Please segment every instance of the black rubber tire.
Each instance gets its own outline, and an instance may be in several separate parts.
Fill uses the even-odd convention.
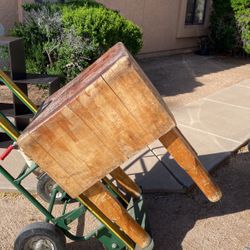
[[[37,184],[37,192],[40,197],[46,202],[49,203],[51,199],[51,197],[49,193],[48,186],[51,185],[55,185],[55,182],[46,174],[44,174],[40,177],[39,178]],[[60,197],[59,197],[55,199],[55,204],[63,204],[64,202],[64,200]]]
[[[34,248],[29,248],[28,244],[32,244],[32,240],[34,244],[41,244],[41,241],[47,241],[45,242],[51,246],[41,248],[41,249],[45,249],[52,250],[54,247],[54,250],[65,250],[66,248],[66,238],[62,231],[59,228],[52,224],[44,222],[36,222],[29,225],[22,230],[17,237],[14,244],[14,250],[30,250]]]

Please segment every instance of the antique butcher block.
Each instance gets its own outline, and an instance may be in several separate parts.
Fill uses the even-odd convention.
[[[32,159],[72,197],[77,197],[119,166],[134,154],[156,139],[161,137],[175,127],[175,121],[159,94],[122,43],[118,43],[107,52],[88,68],[44,102],[38,115],[24,131],[18,140],[18,144],[27,155]]]

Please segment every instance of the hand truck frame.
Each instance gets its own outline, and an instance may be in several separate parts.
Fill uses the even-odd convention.
[[[40,167],[33,162],[31,160],[15,179],[3,166],[0,165],[0,173],[23,195],[45,216],[45,222],[35,223],[28,226],[20,233],[15,242],[15,250],[25,249],[25,246],[30,248],[30,244],[36,249],[41,249],[38,247],[44,246],[59,250],[64,249],[66,242],[65,236],[74,241],[85,241],[93,237],[99,240],[107,250],[115,249],[119,250],[126,249],[139,249],[135,244],[124,232],[120,230],[118,226],[107,218],[92,202],[82,195],[75,200],[71,199],[57,184],[53,183],[49,196],[48,205],[46,209],[22,184],[23,180],[32,173],[38,176],[38,183],[46,178],[49,182],[53,180],[44,173],[37,171]],[[145,229],[149,232],[149,226],[148,219],[144,207],[143,197],[133,198],[121,192],[119,188],[113,184],[111,180],[106,177],[101,180],[110,192],[127,210],[136,221]],[[70,224],[84,214],[88,210],[101,222],[101,226],[85,236],[78,236],[70,232]],[[0,127],[14,142],[14,144],[8,147],[4,153],[0,157],[2,161],[8,156],[15,147],[15,143],[20,133],[17,129],[4,114],[0,112]],[[4,73],[0,71],[0,79],[35,115],[37,112],[37,108],[28,98]],[[56,218],[53,214],[53,208],[58,203],[63,203],[62,214]],[[78,202],[79,206],[66,213],[68,205],[73,202]],[[153,249],[154,245],[153,241],[146,249],[149,250]],[[58,194],[60,198],[58,199]]]

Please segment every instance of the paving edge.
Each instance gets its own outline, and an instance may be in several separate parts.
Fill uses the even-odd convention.
[[[195,187],[195,183],[193,182],[194,183],[189,186],[183,186],[183,188],[182,190],[162,189],[152,189],[154,190],[148,189],[144,189],[143,192],[145,194],[151,194],[155,193],[164,194],[183,193],[185,193],[189,192]],[[250,143],[250,139],[248,139],[241,144],[235,149],[234,150],[229,152],[230,154],[219,162],[213,167],[210,169],[209,173],[211,174],[224,162],[231,156],[238,151],[241,147],[245,146]],[[12,187],[8,188],[1,188],[0,186],[0,192],[3,193],[20,193],[13,185],[13,189]],[[27,191],[32,192],[30,193],[35,193],[37,192],[35,188],[30,187],[26,187]],[[166,167],[164,163],[164,167]]]
[[[241,148],[249,144],[250,143],[250,139],[248,139],[241,144],[235,149],[233,151],[229,151],[230,154],[226,157],[224,158],[210,169],[209,172],[212,175],[214,171],[215,171],[223,164],[221,163],[227,162],[225,161],[234,154]],[[196,187],[197,187],[195,183],[193,182],[194,183],[189,186],[187,186],[185,187],[186,193],[191,191]]]

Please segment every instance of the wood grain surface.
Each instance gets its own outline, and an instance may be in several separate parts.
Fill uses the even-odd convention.
[[[102,213],[114,223],[118,225],[131,239],[143,249],[149,245],[151,241],[151,238],[147,232],[135,221],[124,207],[120,205],[120,203],[114,199],[112,195],[108,192],[104,185],[100,183],[97,183],[89,189],[83,193],[96,207],[102,211]]]
[[[25,130],[18,140],[18,144],[28,156],[36,162],[45,171],[66,191],[74,198],[88,189],[109,173],[113,171],[134,154],[175,127],[175,121],[159,94],[122,43],[118,43],[101,57],[92,65],[84,71],[77,77],[45,101],[38,116]],[[48,160],[52,158],[53,164]],[[35,144],[36,148],[29,145]]]
[[[201,190],[210,201],[214,202],[219,201],[222,195],[220,190],[216,184],[212,180],[209,174],[203,166],[199,160],[196,153],[190,144],[181,133],[178,128],[174,128],[159,139],[166,148],[168,152],[172,155],[174,159],[186,172],[194,181]]]
[[[110,174],[122,189],[124,191],[131,196],[135,198],[141,197],[140,196],[142,192],[141,188],[123,171],[120,167],[118,167],[110,173]]]

